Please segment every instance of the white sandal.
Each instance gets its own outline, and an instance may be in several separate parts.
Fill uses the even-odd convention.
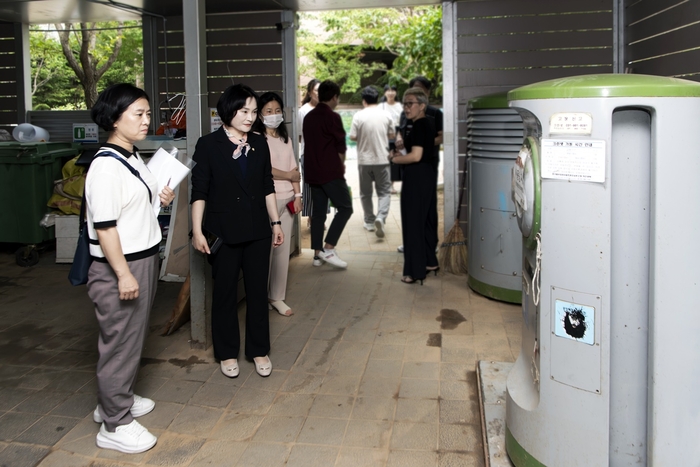
[[[293,315],[291,308],[287,306],[285,302],[281,300],[269,302],[270,309],[274,308],[280,315],[287,317]]]

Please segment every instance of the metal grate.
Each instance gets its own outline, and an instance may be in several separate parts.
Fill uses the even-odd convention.
[[[648,74],[677,77],[691,80],[700,81],[700,0],[657,0],[651,1],[625,0],[625,40],[626,44],[625,61],[628,71],[638,74]]]

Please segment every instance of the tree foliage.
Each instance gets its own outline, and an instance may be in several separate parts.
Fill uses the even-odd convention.
[[[298,38],[301,61],[300,70],[302,74],[322,79],[333,79],[340,83],[344,92],[355,92],[360,86],[360,79],[369,77],[378,70],[385,72],[375,84],[391,83],[397,85],[406,85],[410,79],[421,74],[434,83],[434,95],[442,95],[442,10],[440,6],[395,8],[365,9],[300,14],[302,25]],[[386,63],[366,59],[368,50],[386,50],[395,58],[389,67]],[[321,37],[312,30],[320,25],[326,33],[326,37]],[[306,24],[312,24],[311,28],[306,28]]]
[[[100,91],[109,85],[120,82],[129,82],[141,87],[143,83],[143,58],[142,31],[139,21],[128,21],[123,23],[111,22],[31,26],[30,31],[30,52],[32,71],[32,93],[34,107],[46,105],[53,109],[83,109],[91,107]]]
[[[40,26],[30,26],[31,93],[34,109],[44,108],[55,109],[64,109],[85,108],[83,95],[80,91],[80,86],[75,76],[68,66],[63,56],[59,42],[50,32]]]

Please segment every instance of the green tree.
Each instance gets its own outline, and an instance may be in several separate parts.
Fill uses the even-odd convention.
[[[63,57],[60,45],[55,35],[51,33],[45,25],[32,25],[30,31],[31,92],[34,108],[47,106],[51,109],[78,108],[85,108],[82,95],[77,79]]]
[[[442,10],[440,6],[365,9],[300,14],[302,26],[298,36],[301,62],[300,69],[301,73],[321,79],[332,78],[341,83],[343,92],[356,91],[360,86],[360,79],[368,77],[378,71],[385,71],[384,75],[376,84],[393,83],[406,85],[414,76],[424,75],[434,83],[433,95],[442,96]],[[387,50],[395,57],[390,67],[381,62],[364,60],[366,50]],[[319,37],[314,28],[321,26],[326,33],[327,37]]]
[[[70,67],[77,77],[83,89],[87,108],[91,108],[97,99],[98,94],[97,85],[100,79],[115,62],[119,55],[122,46],[123,32],[123,22],[117,23],[116,30],[102,30],[100,35],[96,29],[96,23],[79,23],[77,26],[71,23],[55,24],[63,53]]]
[[[106,87],[119,82],[128,82],[139,86],[143,86],[143,53],[141,21],[129,21],[124,23],[110,22],[92,23],[80,25],[39,25],[30,27],[30,53],[32,69],[32,93],[34,106],[45,104],[54,109],[83,109],[91,107],[98,93]],[[82,75],[84,83],[96,79],[98,80],[87,89],[80,79]],[[84,63],[88,63],[88,72],[85,74]],[[67,58],[66,49],[72,58]],[[88,94],[92,100],[88,103]],[[83,38],[83,29],[86,33]]]
[[[143,34],[140,21],[128,21],[124,23],[121,49],[117,58],[113,65],[107,70],[98,84],[98,92],[102,90],[110,85],[125,82],[130,83],[142,88],[144,84],[143,49]],[[108,23],[112,25],[117,23]]]

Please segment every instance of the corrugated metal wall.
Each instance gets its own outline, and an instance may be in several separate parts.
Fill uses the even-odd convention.
[[[0,22],[0,128],[12,133],[12,129],[11,124],[16,124],[20,121],[25,121],[18,114],[18,93],[23,87],[22,83],[18,83],[18,68],[22,68],[21,37],[16,37],[18,30],[18,25],[12,23]]]
[[[613,4],[611,0],[547,0],[533,1],[511,0],[473,0],[457,2],[457,61],[459,158],[458,165],[460,172],[464,171],[467,148],[466,108],[469,98],[506,91],[527,84],[560,77],[585,74],[613,72]],[[465,229],[468,215],[467,200],[465,196],[460,214],[460,222]]]
[[[679,77],[700,82],[700,0],[626,0],[624,13],[626,50],[625,55],[626,68],[634,74],[648,74]]]
[[[275,12],[216,14],[206,15],[208,98],[209,106],[214,108],[220,95],[226,87],[232,84],[246,84],[259,93],[273,91],[283,96],[282,32],[278,30],[276,24],[281,22],[281,11]],[[185,92],[184,74],[184,52],[182,22],[182,17],[168,17],[166,23],[168,69],[167,91],[169,96]],[[162,102],[166,96],[166,77],[162,22],[159,22],[158,40],[158,93]]]

